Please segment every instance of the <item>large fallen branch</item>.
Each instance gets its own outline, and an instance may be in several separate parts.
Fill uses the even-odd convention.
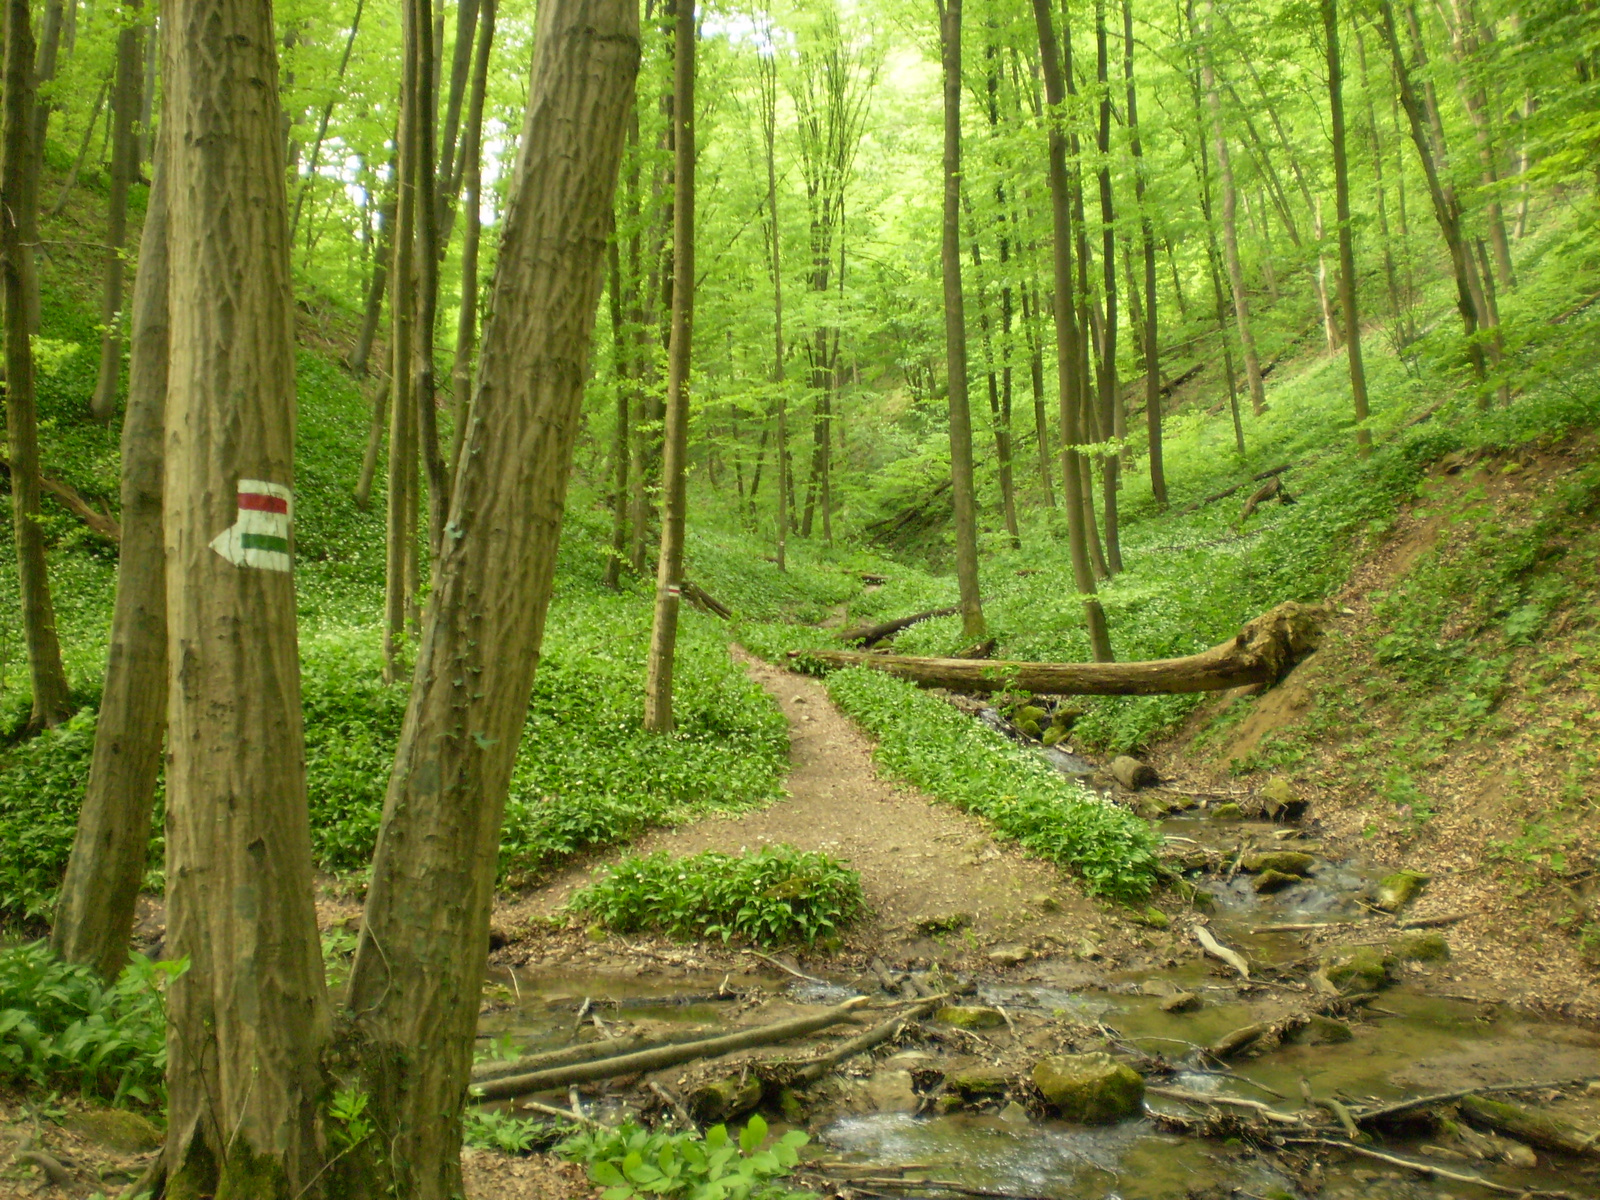
[[[790,652],[792,659],[829,668],[868,666],[925,687],[942,687],[965,692],[991,692],[1017,690],[1046,695],[1145,695],[1223,690],[1244,685],[1276,682],[1298,659],[1316,647],[1323,608],[1287,601],[1248,623],[1234,638],[1199,654],[1179,658],[1121,663],[1048,663],[931,658],[846,651],[812,650]]]
[[[848,1020],[867,998],[857,997],[822,1013],[703,1040],[670,1045],[593,1061],[564,1065],[473,1085],[472,1098],[479,1101],[500,1100],[559,1087],[657,1070],[698,1059],[718,1057],[735,1051],[792,1040]]]
[[[856,643],[864,647],[870,647],[917,623],[935,618],[954,615],[960,611],[958,604],[924,611],[904,617],[869,626],[864,626],[845,631],[840,634],[841,640],[847,643]]]
[[[50,477],[41,475],[39,482],[43,491],[53,497],[95,533],[113,542],[120,542],[120,523],[107,513],[93,508],[81,494],[70,485]],[[10,465],[6,458],[0,456],[0,473],[10,478]]]

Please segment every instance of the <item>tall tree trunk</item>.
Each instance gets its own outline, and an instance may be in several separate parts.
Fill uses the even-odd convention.
[[[1399,319],[1403,311],[1392,239],[1388,216],[1387,195],[1383,172],[1383,148],[1377,123],[1368,70],[1364,39],[1360,21],[1355,21],[1354,27],[1361,78],[1361,89],[1365,99],[1368,139],[1371,146],[1377,214],[1382,245],[1386,283],[1392,319]]]
[[[144,61],[145,75],[142,91],[142,103],[140,117],[140,161],[154,163],[156,141],[155,137],[154,102],[158,78],[158,61],[161,57],[160,44],[160,31],[164,26],[164,18],[156,11],[146,29],[146,44],[144,50]]]
[[[503,229],[448,538],[439,557],[408,712],[391,778],[350,986],[349,1011],[375,1124],[384,1134],[371,1145],[380,1177],[378,1192],[419,1200],[444,1200],[461,1194],[459,1145],[487,948],[502,812],[525,722],[554,576],[556,554],[613,209],[612,197],[639,55],[637,7],[622,0],[548,0],[539,6],[530,94]]]
[[[622,561],[627,545],[627,519],[631,441],[629,425],[632,396],[629,381],[632,343],[624,324],[624,314],[628,307],[624,300],[620,250],[617,244],[618,233],[614,232],[607,246],[608,285],[607,294],[612,336],[614,386],[616,393],[612,442],[612,525],[611,544],[603,574],[603,586],[614,589],[619,585]],[[627,212],[624,219],[634,219],[634,213]]]
[[[414,267],[416,207],[414,135],[417,123],[411,111],[421,102],[415,55],[408,49],[402,56],[401,108],[396,156],[395,194],[396,198],[390,295],[391,422],[387,477],[385,604],[383,647],[385,682],[394,682],[402,674],[407,610],[410,591],[410,564],[416,553],[412,533],[417,480],[415,435],[416,419],[411,363],[414,314]]]
[[[60,46],[65,23],[65,0],[44,0],[43,19],[31,85],[33,94],[29,151],[32,157],[31,172],[35,194],[43,174],[49,120],[52,112],[59,107],[54,98]],[[16,217],[22,223],[23,245],[29,248],[32,265],[24,280],[27,287],[26,304],[27,325],[30,333],[38,333],[40,325],[38,205],[36,197],[31,210]]]
[[[106,424],[114,415],[122,362],[122,340],[121,336],[128,193],[138,174],[138,146],[135,121],[140,103],[139,89],[142,79],[141,28],[130,24],[119,30],[116,43],[116,80],[113,107],[112,157],[102,304],[102,331],[98,377],[90,408],[92,418]],[[138,12],[138,4],[129,4],[132,11]]]
[[[1401,105],[1406,113],[1427,184],[1436,219],[1450,255],[1457,286],[1457,307],[1463,323],[1469,360],[1480,383],[1486,379],[1486,365],[1482,346],[1479,340],[1480,304],[1474,294],[1471,262],[1460,227],[1460,211],[1452,191],[1447,193],[1441,181],[1424,114],[1399,37],[1392,0],[1380,0],[1383,33],[1393,60]],[[1480,406],[1487,407],[1489,396],[1486,390],[1480,394]]]
[[[1339,288],[1353,405],[1357,421],[1356,437],[1359,455],[1364,458],[1371,454],[1371,435],[1366,426],[1369,407],[1360,339],[1357,280],[1351,220],[1349,179],[1342,91],[1343,76],[1340,51],[1337,0],[1321,0],[1321,5],[1329,83],[1329,114],[1335,176],[1340,259]]]
[[[972,213],[970,198],[964,195],[963,202],[969,217],[969,233],[978,301],[980,333],[984,352],[986,385],[997,456],[996,468],[1001,492],[1002,512],[1012,549],[1020,549],[1021,544],[1017,522],[1013,477],[1009,413],[1010,397],[1006,396],[1003,410],[999,377],[994,368],[994,353],[990,322],[986,304],[981,252],[976,221]]]
[[[983,638],[985,629],[979,590],[973,448],[968,391],[965,318],[960,259],[961,155],[960,129],[962,0],[935,0],[940,24],[944,114],[942,267],[952,484],[957,578],[964,635],[970,638]]]
[[[357,507],[364,511],[369,507],[378,459],[384,443],[384,434],[389,422],[389,407],[392,376],[384,376],[372,401],[372,413],[359,476],[353,495]]]
[[[673,292],[668,360],[668,385],[663,442],[663,491],[662,522],[652,633],[648,656],[644,721],[646,730],[665,734],[673,729],[673,672],[682,583],[687,499],[687,445],[693,318],[696,286],[694,244],[696,140],[695,101],[696,33],[694,0],[676,0],[674,50],[674,165]]]
[[[366,295],[361,326],[347,363],[351,371],[358,376],[366,375],[371,351],[382,316],[383,304],[394,253],[394,230],[397,216],[398,192],[398,152],[399,132],[398,128],[395,136],[396,152],[391,158],[389,175],[393,181],[379,210],[378,219],[380,227],[372,272]]]
[[[290,224],[290,239],[293,244],[307,196],[313,189],[320,160],[320,154],[348,65],[361,21],[365,0],[357,0],[332,89],[320,115],[307,166],[306,175],[297,193]]]
[[[1095,16],[1097,80],[1100,99],[1097,136],[1099,197],[1102,234],[1102,259],[1105,314],[1100,344],[1099,397],[1102,437],[1119,441],[1125,437],[1125,412],[1117,376],[1116,347],[1119,320],[1116,263],[1115,216],[1110,167],[1111,100],[1105,0],[1095,0]],[[1123,568],[1120,551],[1118,500],[1121,460],[1118,450],[1102,455],[1102,483],[1107,565],[1111,575],[1120,574]]]
[[[476,0],[481,27],[476,44],[465,131],[460,151],[466,224],[463,235],[460,286],[460,302],[452,374],[453,406],[453,433],[448,465],[448,478],[455,480],[466,431],[477,326],[479,257],[482,225],[482,134],[489,62],[495,32],[496,0]],[[637,177],[633,189],[637,193]]]
[[[1221,208],[1224,258],[1233,300],[1234,317],[1241,346],[1253,411],[1259,417],[1266,409],[1263,380],[1251,325],[1248,301],[1239,257],[1236,214],[1237,199],[1214,64],[1215,0],[1206,0],[1206,18],[1203,44],[1201,48],[1202,80],[1212,118],[1212,130],[1222,195]]]
[[[1137,109],[1137,94],[1134,72],[1134,46],[1132,0],[1123,0],[1124,52],[1127,124],[1133,161],[1136,203],[1139,211],[1145,300],[1143,345],[1146,380],[1146,420],[1149,466],[1153,497],[1159,508],[1165,509],[1168,503],[1163,460],[1161,387],[1159,369],[1156,246],[1150,207],[1146,199],[1146,175]],[[1130,292],[1136,295],[1137,285],[1130,274]]]
[[[475,31],[480,25],[479,0],[457,0],[456,25],[447,97],[442,121],[437,168],[437,223],[440,230],[441,251],[449,239],[452,223],[451,216],[453,202],[465,177],[465,161],[457,156],[463,101],[468,101],[468,82],[474,56]],[[460,136],[459,147],[463,157],[467,150],[467,136]],[[442,36],[436,48],[437,56],[442,62]],[[436,91],[441,81],[436,75],[434,85]]]
[[[191,968],[169,984],[167,1196],[286,1196],[315,1194],[323,1161],[318,1115],[326,1093],[322,1064],[331,1033],[313,896],[293,572],[294,336],[283,147],[271,10],[249,0],[174,0],[169,4],[164,128],[169,206],[170,351],[164,496],[169,683],[166,944],[171,958],[187,957]]]
[[[767,177],[767,217],[769,224],[770,271],[773,287],[774,337],[773,379],[776,415],[776,443],[775,452],[777,485],[776,538],[776,559],[780,571],[786,570],[786,547],[789,526],[788,513],[790,503],[788,470],[787,399],[783,321],[781,241],[775,162],[777,79],[776,58],[762,54],[757,62],[762,108],[761,113]]]
[[[133,298],[128,399],[121,434],[121,535],[111,638],[88,785],[53,924],[52,947],[66,961],[89,965],[108,981],[115,978],[126,962],[138,895],[151,840],[151,817],[166,720],[166,612],[162,510],[164,434],[169,329],[168,310],[167,203],[163,165],[158,165],[144,222]]]
[[[1105,614],[1095,594],[1096,588],[1088,551],[1087,531],[1082,502],[1083,459],[1075,447],[1084,443],[1074,398],[1078,390],[1074,377],[1079,364],[1069,331],[1073,298],[1069,183],[1066,162],[1066,139],[1061,127],[1065,95],[1061,59],[1048,0],[1032,0],[1046,89],[1049,168],[1053,240],[1054,305],[1062,438],[1063,503],[1067,511],[1069,551],[1076,588],[1082,600],[1093,660],[1111,662],[1112,654]]]
[[[437,182],[434,108],[437,97],[437,69],[439,56],[428,0],[403,0],[402,13],[412,14],[410,33],[415,46],[416,78],[422,102],[412,106],[414,156],[412,160],[415,238],[414,256],[416,313],[412,330],[411,369],[414,373],[413,398],[416,410],[418,452],[426,473],[428,496],[428,542],[431,560],[438,557],[448,512],[450,486],[438,431],[434,351],[439,279],[439,207],[435,202]]]
[[[1451,46],[1458,65],[1458,90],[1474,131],[1479,153],[1482,183],[1485,191],[1485,215],[1489,241],[1494,253],[1495,272],[1500,287],[1515,288],[1516,281],[1499,187],[1498,151],[1495,142],[1491,105],[1477,59],[1481,41],[1478,16],[1472,0],[1451,0],[1446,16],[1451,35]]]
[[[1044,490],[1047,505],[1052,509],[1057,507],[1053,480],[1054,472],[1048,423],[1043,372],[1043,351],[1039,323],[1037,291],[1031,280],[1021,291],[1023,325],[1028,344],[1030,386],[1033,403],[1036,445],[1041,484]]]
[[[5,326],[5,392],[9,442],[13,516],[23,630],[33,696],[29,728],[34,730],[59,724],[70,715],[68,685],[62,664],[48,577],[43,533],[39,523],[41,484],[29,304],[35,267],[28,232],[36,226],[39,157],[34,150],[33,41],[27,0],[6,0],[5,24],[3,141],[0,145],[0,286],[3,290]]]

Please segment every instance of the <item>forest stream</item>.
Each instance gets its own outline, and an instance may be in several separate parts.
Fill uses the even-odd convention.
[[[1048,1197],[1052,1200],[1175,1200],[1192,1197],[1385,1197],[1484,1196],[1484,1188],[1338,1150],[1327,1133],[1327,1100],[1358,1113],[1405,1098],[1522,1083],[1578,1081],[1561,1091],[1535,1087],[1509,1097],[1586,1130],[1600,1127],[1600,1069],[1600,1033],[1475,997],[1471,985],[1448,975],[1448,927],[1411,931],[1374,907],[1375,890],[1395,865],[1327,858],[1315,838],[1315,813],[1297,823],[1228,819],[1199,806],[1162,821],[1168,852],[1202,896],[1158,934],[1116,918],[1121,933],[1108,936],[1087,909],[1032,896],[1033,912],[1019,917],[1016,896],[1036,888],[1035,865],[1006,851],[963,855],[953,846],[939,875],[968,902],[974,871],[1011,898],[938,928],[927,916],[928,872],[905,854],[900,878],[875,859],[862,871],[875,912],[869,930],[803,962],[582,932],[499,955],[479,1042],[529,1055],[590,1038],[704,1036],[820,1012],[858,995],[868,1000],[856,1031],[878,1023],[897,1004],[948,993],[931,1017],[906,1021],[894,1036],[807,1088],[775,1087],[771,1067],[838,1043],[837,1033],[656,1072],[654,1090],[608,1082],[541,1098],[611,1121],[642,1107],[657,1121],[682,1097],[701,1119],[738,1119],[757,1105],[810,1131],[808,1185],[844,1195]],[[918,806],[980,838],[979,822],[877,781],[849,727],[814,682],[748,663],[791,716],[795,764],[790,798],[763,812],[657,835],[652,846],[735,845],[812,829],[813,844],[840,846],[825,809],[871,841]],[[1362,1147],[1389,1156],[1423,1155],[1459,1175],[1489,1180],[1505,1195],[1600,1195],[1600,1175],[1592,1165],[1452,1120],[1419,1119],[1362,1131]],[[1106,1052],[1138,1069],[1149,1089],[1142,1115],[1103,1125],[1055,1120],[1029,1075],[1037,1059],[1062,1052]],[[1301,875],[1267,893],[1240,866],[1249,847],[1311,856]],[[1215,942],[1246,957],[1250,978],[1199,948],[1194,931],[1203,925]],[[885,789],[877,812],[859,790]],[[541,897],[552,908],[570,877]]]

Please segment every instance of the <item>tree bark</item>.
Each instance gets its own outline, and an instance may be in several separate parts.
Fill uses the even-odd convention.
[[[347,364],[352,372],[359,376],[366,374],[371,351],[382,316],[383,303],[394,252],[394,230],[396,221],[398,197],[397,192],[398,149],[390,162],[391,183],[387,196],[379,208],[378,221],[380,228],[370,281],[367,289],[361,326]],[[397,148],[400,135],[398,127],[394,138]]]
[[[1030,387],[1033,401],[1036,447],[1040,477],[1047,505],[1052,509],[1057,507],[1053,481],[1054,474],[1044,385],[1042,339],[1038,325],[1039,321],[1037,290],[1031,282],[1022,289],[1021,299],[1023,324],[1028,343]]]
[[[169,985],[167,1196],[316,1196],[324,1152],[318,1127],[330,1026],[314,907],[292,560],[295,357],[283,143],[271,9],[251,0],[174,0],[165,10],[167,62],[163,140],[168,153],[170,350],[164,490],[170,751],[167,766],[167,950],[191,966]]]
[[[66,961],[89,965],[107,980],[114,980],[126,962],[138,894],[151,841],[151,816],[166,720],[166,604],[164,579],[163,488],[164,419],[168,360],[168,227],[164,164],[158,164],[144,223],[133,297],[128,398],[121,433],[121,536],[111,638],[88,785],[53,924],[52,947]]]
[[[410,703],[385,806],[350,988],[349,1009],[375,1122],[382,1131],[379,1181],[408,1200],[443,1200],[460,1194],[460,1119],[470,1071],[504,801],[524,725],[549,599],[612,212],[612,197],[639,56],[637,7],[621,0],[547,0],[538,10],[530,96],[507,207],[448,537],[438,561]]]
[[[29,231],[36,226],[39,157],[32,143],[35,126],[33,73],[34,51],[28,0],[6,0],[5,19],[3,142],[0,146],[0,287],[3,291],[5,327],[5,395],[10,453],[13,523],[22,607],[22,624],[33,696],[29,730],[57,725],[70,716],[69,690],[61,658],[49,582],[43,533],[39,525],[41,472],[38,443],[34,370],[29,319],[34,267]]]
[[[935,0],[940,23],[944,110],[942,272],[953,505],[955,520],[955,555],[964,634],[970,638],[982,638],[986,632],[979,591],[973,449],[968,390],[965,319],[960,260],[961,158],[960,124],[962,0]]]
[[[668,358],[668,381],[663,446],[662,484],[663,488],[662,521],[652,633],[648,655],[644,723],[650,732],[667,733],[673,729],[673,673],[679,612],[681,604],[687,497],[687,445],[692,337],[696,284],[694,251],[696,138],[695,101],[696,39],[694,0],[677,0],[674,46],[674,174],[673,291]]]
[[[1137,112],[1137,92],[1134,74],[1134,46],[1132,0],[1123,0],[1123,10],[1127,122],[1133,161],[1136,202],[1139,211],[1145,300],[1144,321],[1144,352],[1146,379],[1146,416],[1149,468],[1153,496],[1158,507],[1165,510],[1168,503],[1163,461],[1161,385],[1159,364],[1156,247],[1150,208],[1146,198],[1146,173]],[[1137,286],[1130,276],[1130,289]]]
[[[1248,623],[1235,637],[1204,652],[1180,658],[1120,663],[1037,663],[988,660],[925,658],[854,651],[811,650],[791,652],[795,662],[831,668],[865,666],[926,687],[942,687],[965,692],[1018,691],[1049,695],[1150,695],[1222,690],[1243,685],[1274,682],[1318,643],[1321,608],[1287,601]]]
[[[448,242],[452,223],[452,204],[465,177],[467,136],[460,136],[459,147],[463,157],[457,158],[463,100],[470,106],[468,79],[474,60],[475,32],[480,24],[479,6],[483,0],[457,0],[456,25],[449,84],[442,124],[436,186],[437,196],[436,220],[439,228],[441,249]],[[436,49],[440,62],[443,54],[442,39]],[[433,86],[437,89],[440,81],[436,73]]]
[[[457,474],[468,416],[479,297],[478,274],[482,224],[482,132],[489,62],[495,32],[496,0],[477,0],[481,28],[477,39],[468,104],[466,127],[461,149],[461,166],[466,224],[463,235],[458,323],[452,370],[453,409],[453,434],[447,474],[452,481]]]
[[[1390,317],[1397,320],[1401,318],[1402,304],[1392,238],[1388,217],[1387,194],[1383,173],[1383,147],[1377,123],[1368,72],[1364,38],[1361,29],[1361,24],[1358,20],[1354,25],[1361,79],[1361,89],[1365,99],[1368,138],[1371,146],[1377,216],[1383,252],[1385,275],[1390,306]]]
[[[1224,258],[1233,298],[1233,309],[1242,351],[1253,412],[1259,416],[1267,409],[1259,359],[1254,340],[1238,247],[1236,213],[1237,199],[1214,64],[1215,0],[1207,0],[1204,44],[1201,48],[1203,82],[1212,119],[1212,130],[1222,194],[1222,218]]]
[[[438,557],[448,513],[450,484],[437,426],[435,363],[435,329],[439,287],[440,207],[437,203],[437,154],[435,120],[438,56],[429,0],[403,0],[402,13],[412,15],[411,32],[415,48],[417,85],[421,102],[412,107],[414,157],[412,161],[415,238],[414,256],[416,312],[412,329],[411,363],[418,450],[426,475],[428,499],[428,542],[431,560]]]
[[[626,551],[628,530],[627,523],[631,441],[629,419],[632,412],[630,378],[631,341],[624,325],[624,314],[629,306],[624,302],[620,252],[617,242],[618,234],[615,230],[607,246],[608,285],[607,294],[611,325],[615,397],[612,442],[612,528],[610,549],[603,574],[603,586],[614,589],[619,586],[622,559]],[[624,216],[628,223],[636,219],[635,205],[629,204]]]
[[[365,511],[369,506],[378,460],[383,446],[385,429],[389,422],[389,409],[391,378],[387,376],[381,380],[372,402],[372,414],[359,477],[353,496],[358,508]]]
[[[393,683],[402,673],[411,563],[415,556],[413,514],[419,482],[416,469],[416,411],[412,365],[413,324],[415,316],[415,228],[418,199],[416,184],[417,130],[420,124],[421,85],[415,45],[414,16],[404,17],[400,114],[397,128],[393,254],[390,303],[391,413],[387,481],[385,599],[383,647],[385,682]],[[405,0],[407,14],[419,0]]]
[[[1053,238],[1054,301],[1059,399],[1062,437],[1063,503],[1067,511],[1069,550],[1075,585],[1082,601],[1092,655],[1097,662],[1111,661],[1112,653],[1104,611],[1095,595],[1096,587],[1088,551],[1088,531],[1083,508],[1083,460],[1076,447],[1084,443],[1075,398],[1078,388],[1078,362],[1070,327],[1073,295],[1066,142],[1061,126],[1065,93],[1060,54],[1048,0],[1032,0],[1046,88],[1049,168]]]
[[[1369,415],[1369,404],[1361,349],[1356,270],[1351,219],[1349,178],[1342,90],[1343,77],[1340,53],[1337,0],[1320,0],[1329,82],[1329,116],[1335,174],[1340,262],[1339,290],[1353,405],[1357,422],[1356,439],[1360,456],[1364,458],[1371,454],[1371,435],[1366,425]]]
[[[773,287],[774,341],[773,377],[776,417],[776,557],[779,570],[786,571],[786,547],[789,529],[788,512],[790,505],[788,461],[787,400],[783,322],[781,237],[775,164],[777,69],[775,58],[762,54],[757,61],[762,108],[761,113],[767,177],[767,217],[769,225],[770,271]]]
[[[138,174],[139,150],[135,124],[140,101],[140,86],[142,81],[141,28],[130,23],[119,30],[116,42],[116,78],[112,109],[112,149],[102,310],[102,329],[98,377],[90,408],[92,418],[106,424],[114,415],[122,364],[122,339],[121,334],[128,193]],[[136,14],[139,5],[130,2],[129,7]]]
[[[1100,368],[1097,373],[1102,437],[1119,441],[1125,437],[1125,412],[1117,376],[1116,350],[1119,318],[1116,271],[1115,214],[1110,168],[1111,98],[1105,0],[1095,0],[1096,65],[1100,99],[1096,147],[1099,153],[1098,178],[1102,240],[1101,250],[1105,312],[1099,349]],[[1102,455],[1102,488],[1107,566],[1111,575],[1120,574],[1123,568],[1120,551],[1118,496],[1121,461],[1120,451],[1113,450]]]

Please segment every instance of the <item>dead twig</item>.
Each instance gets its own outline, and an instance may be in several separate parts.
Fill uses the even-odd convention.
[[[1451,1170],[1431,1161],[1420,1162],[1346,1142],[1325,1138],[1285,1138],[1285,1144],[1319,1146],[1342,1151],[1409,1170],[1429,1178],[1436,1178],[1480,1187],[1499,1194],[1548,1200],[1581,1200],[1573,1192],[1530,1189],[1503,1185],[1476,1175]]]
[[[1248,963],[1244,956],[1219,942],[1205,925],[1196,925],[1193,930],[1194,936],[1206,953],[1232,967],[1242,979],[1248,980],[1251,976]]]
[[[825,986],[829,986],[827,981],[794,968],[767,954],[751,949],[743,949],[742,953],[759,959],[797,979]]]

